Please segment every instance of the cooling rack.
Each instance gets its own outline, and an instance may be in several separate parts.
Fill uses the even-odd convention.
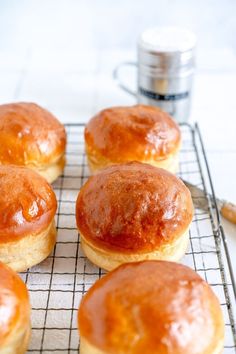
[[[88,261],[80,248],[80,244],[75,222],[75,201],[80,188],[86,180],[89,174],[84,153],[83,132],[84,126],[77,124],[68,124],[66,127],[68,136],[67,157],[67,164],[64,171],[64,175],[59,178],[53,186],[58,200],[58,209],[56,217],[58,233],[58,239],[53,253],[42,263],[21,274],[30,292],[32,308],[32,335],[28,353],[79,353],[79,338],[77,330],[77,311],[82,296],[95,281],[100,278],[103,272]],[[214,191],[198,125],[192,126],[185,124],[181,126],[183,141],[183,145],[180,155],[180,176],[203,189],[207,200],[209,208],[207,212],[196,208],[194,218],[190,230],[190,244],[183,263],[190,266],[202,276],[210,285],[219,298],[225,318],[226,335],[224,353],[228,354],[236,352],[235,324],[233,315],[235,311],[235,300],[234,296],[235,284],[231,274],[232,270],[227,250],[227,245],[224,235],[214,197]],[[209,197],[210,193],[214,198]]]

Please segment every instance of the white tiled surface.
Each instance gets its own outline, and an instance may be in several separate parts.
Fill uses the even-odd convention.
[[[198,37],[198,68],[195,80],[191,121],[198,121],[204,138],[217,195],[236,203],[236,189],[235,185],[236,169],[236,102],[235,95],[236,73],[236,2],[232,0],[221,1],[201,0],[197,2],[193,0],[151,0],[141,1],[121,0],[117,2],[106,0],[1,0],[0,5],[0,103],[21,100],[35,101],[51,110],[63,122],[86,121],[98,110],[107,106],[134,103],[134,99],[118,89],[112,79],[112,70],[119,61],[135,59],[135,44],[138,33],[148,26],[159,25],[182,25],[194,30]],[[236,270],[236,227],[225,223],[233,261]],[[135,80],[131,74],[128,78],[130,84]]]

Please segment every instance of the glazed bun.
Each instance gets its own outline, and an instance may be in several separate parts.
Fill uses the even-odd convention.
[[[28,345],[30,334],[30,306],[28,292],[25,285],[18,275],[4,264],[0,262],[0,354],[22,354],[26,352]]]
[[[65,155],[66,135],[64,127],[50,112],[33,103],[13,103],[9,104],[0,105],[0,164],[4,165],[11,164],[25,166],[35,170],[44,177],[51,183],[62,173],[65,162]]]
[[[24,167],[8,165],[1,165],[0,170],[0,261],[6,264],[16,271],[23,271],[32,266],[39,263],[49,255],[55,245],[56,237],[56,232],[54,220],[54,216],[56,212],[57,204],[55,195],[51,187],[46,180],[37,173]]]
[[[92,286],[82,300],[79,311],[80,349],[80,354],[171,354],[222,354],[224,337],[224,323],[221,308],[218,300],[207,283],[191,269],[183,265],[172,262],[158,261],[143,261],[145,262],[131,263],[122,265],[99,280]]]
[[[190,192],[180,179],[165,170],[137,162],[110,166],[88,179],[78,195],[76,206],[76,216],[77,224],[80,234],[82,247],[87,257],[95,264],[107,270],[111,270],[123,263],[148,259],[179,260],[185,253],[189,238],[188,231],[193,215],[193,207]]]
[[[107,166],[132,161],[138,161],[146,163],[169,170],[174,173],[178,171],[178,155],[181,139],[180,130],[176,122],[165,112],[159,108],[143,105],[137,105],[130,107],[115,107],[103,110],[90,120],[85,129],[85,140],[88,163],[92,172],[95,172]]]

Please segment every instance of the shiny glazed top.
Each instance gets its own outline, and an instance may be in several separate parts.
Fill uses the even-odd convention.
[[[66,135],[64,127],[50,112],[33,103],[14,103],[10,104],[0,105],[0,163],[3,164],[29,165],[38,166],[50,164],[59,159],[64,152],[66,141]]]
[[[11,241],[18,240],[25,236],[42,232],[52,221],[56,212],[57,204],[54,192],[49,184],[45,179],[35,172],[27,168],[18,166],[8,165],[0,165],[0,243],[5,243]]]
[[[9,336],[10,336],[14,333],[10,332],[16,327],[20,327],[21,326],[25,327],[29,324],[30,316],[30,309],[29,298],[26,286],[17,274],[5,265],[0,262],[0,352],[2,347]]]
[[[105,249],[130,253],[136,252],[139,253],[152,251],[158,248],[169,244],[183,234],[187,229],[192,219],[193,213],[193,207],[190,192],[180,179],[163,169],[157,168],[150,165],[137,162],[131,162],[124,164],[111,166],[100,171],[97,175],[90,177],[81,190],[77,198],[76,211],[77,226],[84,237],[94,245]]]
[[[109,273],[95,283],[89,290],[82,300],[79,311],[79,328],[81,335],[91,344],[106,353],[114,354],[212,354],[224,338],[224,324],[221,309],[218,301],[208,284],[191,269],[183,265],[172,262],[158,261],[145,261],[143,262],[124,264]]]
[[[165,159],[171,154],[175,153],[180,148],[180,130],[177,124],[167,113],[163,112],[160,108],[143,105],[138,105],[129,107],[116,107],[103,110],[90,120],[87,125],[85,131],[85,136],[86,146],[88,151],[93,151],[117,163],[136,160],[142,161],[146,161],[150,159],[159,160]]]

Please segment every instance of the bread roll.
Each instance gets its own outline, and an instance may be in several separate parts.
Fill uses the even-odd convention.
[[[30,334],[30,306],[28,292],[25,285],[18,275],[4,264],[0,262],[0,354],[22,354],[26,352],[28,345]]]
[[[54,220],[54,216],[56,212],[57,204],[55,195],[51,187],[46,180],[34,171],[24,167],[9,165],[1,165],[0,170],[0,261],[6,264],[16,271],[23,271],[32,266],[39,263],[49,255],[55,245],[56,239],[56,232]]]
[[[0,105],[0,164],[5,165],[11,164],[25,166],[36,171],[44,177],[51,183],[62,173],[65,163],[65,156],[66,134],[63,126],[53,115],[43,108],[33,103],[12,103],[8,104]]]
[[[165,112],[159,108],[143,105],[138,105],[130,107],[115,107],[103,110],[90,120],[86,126],[85,131],[85,140],[88,163],[93,173],[107,166],[132,161],[138,161],[146,163],[169,170],[171,172],[176,173],[178,169],[178,156],[181,140],[180,130],[176,122]]]
[[[201,277],[188,267],[173,262],[159,261],[142,261],[144,262],[131,263],[122,265],[99,280],[92,286],[82,300],[79,310],[80,354],[218,354],[222,353],[224,338],[224,323],[221,309],[218,300],[209,286]]]
[[[125,164],[110,166],[88,179],[78,195],[76,206],[76,219],[83,249],[87,257],[95,264],[107,270],[111,270],[123,263],[148,259],[159,259],[177,261],[183,256],[187,248],[189,236],[188,231],[193,215],[193,207],[190,192],[181,180],[166,170],[154,167],[150,165],[137,162],[132,162]]]

